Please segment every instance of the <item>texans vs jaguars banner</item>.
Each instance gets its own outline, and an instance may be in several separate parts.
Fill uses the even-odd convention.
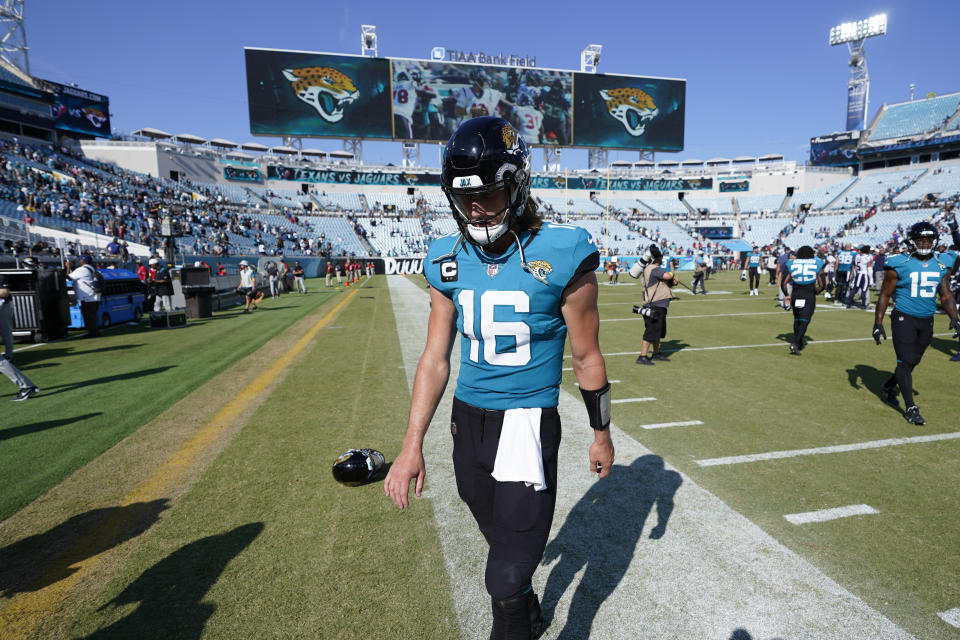
[[[111,131],[109,112],[109,100],[107,96],[90,92],[79,88],[46,80],[42,81],[54,92],[55,99],[52,111],[56,129],[85,134],[97,137],[111,137]]]
[[[578,146],[671,151],[682,151],[684,142],[685,88],[686,82],[682,80],[598,74],[575,73],[574,78],[574,143]]]
[[[258,135],[283,135],[344,138],[371,138],[444,143],[465,118],[494,114],[511,121],[528,144],[540,146],[585,147],[679,151],[684,148],[685,80],[581,73],[549,69],[345,55],[245,48],[251,134]]]
[[[390,62],[382,58],[246,48],[245,53],[249,110],[251,133],[255,135],[278,135],[357,138],[392,138],[390,76]]]

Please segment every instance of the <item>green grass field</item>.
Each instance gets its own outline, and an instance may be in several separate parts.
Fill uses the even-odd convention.
[[[43,392],[27,402],[7,405],[0,434],[0,638],[415,638],[486,637],[488,628],[465,627],[447,570],[433,500],[417,500],[402,513],[386,499],[380,482],[353,489],[334,483],[329,465],[349,447],[372,446],[393,458],[405,431],[409,391],[388,281],[381,275],[360,287],[324,291],[321,280],[308,282],[314,294],[282,296],[252,315],[230,310],[174,331],[122,326],[95,340],[68,340],[17,352],[18,361]],[[615,404],[613,419],[618,428],[916,638],[960,638],[960,631],[936,615],[960,606],[960,537],[954,487],[960,483],[960,440],[952,439],[707,466],[705,460],[958,432],[954,339],[938,335],[913,376],[926,426],[916,428],[882,400],[879,386],[895,366],[892,344],[871,341],[872,314],[819,303],[802,357],[787,354],[792,317],[774,306],[773,287],[761,286],[762,297],[748,297],[736,274],[720,274],[706,283],[714,294],[694,297],[677,291],[664,347],[672,361],[647,368],[635,365],[643,324],[630,310],[640,295],[633,281],[600,288],[601,339],[615,398],[655,397],[657,401]],[[785,515],[856,504],[871,505],[878,513],[801,525],[790,524]],[[579,398],[571,372],[564,372],[564,389]],[[703,424],[646,429],[650,424],[695,421]],[[860,638],[856,629],[838,629],[836,638]],[[938,315],[936,332],[946,333],[946,318]],[[678,500],[672,522],[683,516],[684,503]]]

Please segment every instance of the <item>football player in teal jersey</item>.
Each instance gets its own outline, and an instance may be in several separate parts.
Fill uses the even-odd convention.
[[[466,502],[489,546],[484,579],[493,610],[492,638],[534,638],[542,631],[543,619],[531,581],[548,539],[555,505],[560,422],[557,410],[565,341],[569,336],[573,367],[595,436],[588,452],[589,470],[602,478],[609,474],[615,454],[609,432],[610,388],[598,339],[597,278],[599,253],[583,228],[543,222],[530,197],[530,153],[516,129],[504,119],[480,116],[464,122],[450,139],[444,151],[441,183],[460,231],[432,241],[423,264],[431,301],[427,341],[417,369],[406,436],[383,484],[386,494],[401,508],[407,506],[410,486],[415,481],[415,495],[420,496],[426,473],[422,449],[423,438],[447,384],[455,334],[460,333],[460,365],[451,418],[454,469],[460,497]]]
[[[837,255],[837,268],[835,277],[836,285],[836,293],[835,304],[843,304],[846,299],[846,295],[850,284],[850,279],[852,275],[855,258],[857,254],[852,248],[851,243],[846,243]]]
[[[885,275],[876,309],[875,322],[872,334],[877,344],[887,337],[882,324],[891,295],[896,299],[891,316],[893,343],[897,358],[897,365],[893,375],[883,385],[888,402],[897,405],[897,386],[903,395],[905,407],[904,415],[908,422],[918,425],[925,423],[913,398],[912,373],[932,339],[937,293],[939,289],[941,305],[950,318],[950,328],[956,331],[960,330],[955,300],[948,286],[949,267],[941,261],[933,249],[939,234],[934,224],[924,221],[913,224],[908,231],[909,252],[892,256],[885,262]]]
[[[805,245],[798,250],[795,258],[786,261],[786,277],[781,280],[781,288],[785,296],[789,299],[794,318],[793,330],[794,338],[789,347],[791,355],[799,355],[805,346],[804,337],[815,310],[817,296],[823,289],[825,285],[823,276],[824,260],[816,256],[812,247]],[[788,292],[788,285],[793,289]]]
[[[760,271],[761,265],[761,255],[756,246],[754,246],[751,252],[746,259],[746,266],[749,276],[749,295],[754,296],[759,294]],[[664,264],[669,270],[669,263],[665,262]]]

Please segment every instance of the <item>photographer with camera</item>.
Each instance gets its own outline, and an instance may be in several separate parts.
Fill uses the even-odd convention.
[[[673,297],[671,288],[679,284],[673,271],[668,271],[661,266],[663,258],[661,251],[655,244],[651,244],[642,257],[631,267],[630,275],[635,278],[642,278],[643,292],[643,302],[641,306],[634,306],[633,311],[643,316],[645,325],[640,356],[635,360],[638,365],[654,365],[653,360],[668,361],[667,357],[660,353],[660,342],[666,335],[666,317],[669,304]],[[653,345],[653,353],[648,357],[648,351]]]

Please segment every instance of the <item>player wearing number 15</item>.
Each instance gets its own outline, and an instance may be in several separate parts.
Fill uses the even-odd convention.
[[[949,266],[939,259],[933,250],[939,235],[935,225],[925,221],[914,224],[908,231],[909,252],[890,257],[885,263],[885,274],[876,311],[875,322],[872,334],[878,345],[886,336],[882,323],[891,296],[896,297],[891,317],[893,343],[897,358],[897,366],[893,375],[883,385],[889,403],[896,404],[896,386],[904,397],[906,419],[913,424],[921,425],[925,422],[914,403],[912,385],[912,372],[932,339],[937,292],[939,288],[942,307],[950,318],[950,329],[960,329],[955,301],[948,285]]]
[[[597,279],[599,256],[586,231],[576,227],[543,223],[530,196],[530,154],[516,129],[504,119],[481,116],[462,123],[445,147],[441,180],[460,231],[431,242],[424,265],[431,301],[426,343],[415,377],[407,434],[385,481],[385,492],[401,508],[407,506],[410,485],[415,479],[419,497],[425,476],[422,442],[450,375],[449,359],[455,335],[460,333],[460,365],[451,418],[452,454],[457,488],[489,546],[484,579],[494,612],[491,638],[533,638],[542,631],[542,617],[531,579],[541,560],[552,522],[557,488],[557,460],[561,431],[557,409],[565,340],[569,336],[573,370],[580,386],[595,439],[588,451],[588,469],[603,478],[609,474],[615,455],[609,432],[610,389],[598,340]]]
[[[790,345],[790,353],[798,356],[805,346],[804,338],[815,309],[816,297],[825,287],[822,272],[825,263],[822,258],[816,257],[813,248],[805,245],[798,250],[795,258],[786,261],[786,277],[781,280],[781,288],[785,296],[789,295],[794,319],[794,338]],[[787,294],[787,286],[792,283],[792,291]]]

